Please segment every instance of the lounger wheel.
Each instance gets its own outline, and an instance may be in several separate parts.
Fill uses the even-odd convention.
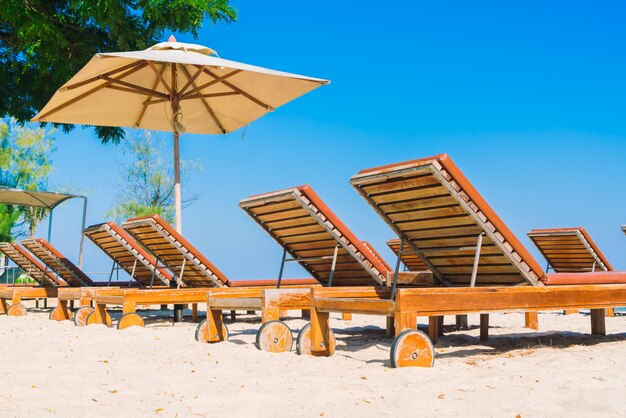
[[[65,320],[66,319],[64,314],[62,310],[58,307],[56,307],[50,312],[49,317],[50,320],[61,321]]]
[[[90,306],[81,306],[76,310],[74,314],[73,321],[75,325],[80,327],[88,325],[87,324],[87,318],[93,311],[94,313],[94,308]]]
[[[208,324],[206,319],[199,323],[196,329],[195,336],[196,341],[205,343],[209,343],[208,332]],[[223,339],[219,341],[227,341],[229,338],[229,332],[228,328],[226,324],[222,323],[222,333]]]
[[[430,338],[423,332],[416,330],[405,330],[395,338],[391,346],[390,352],[391,368],[402,367],[433,367],[434,363],[434,349]]]
[[[8,308],[7,313],[8,316],[24,316],[28,313],[24,305],[20,303],[15,303],[17,304],[13,304]]]
[[[301,355],[324,356],[332,356],[335,351],[336,342],[334,334],[332,330],[330,330],[330,345],[326,353],[316,352],[311,352],[311,343],[310,338],[311,324],[309,323],[303,327],[299,333],[296,340],[296,350],[297,354]]]
[[[86,325],[91,325],[96,323],[95,320],[95,309],[94,311],[88,314],[85,321]],[[111,326],[112,325],[112,321],[110,316],[107,311],[104,324],[107,326]]]
[[[266,322],[261,326],[256,335],[256,346],[259,350],[271,352],[275,353],[291,351],[293,344],[293,336],[290,329],[283,321],[277,320],[273,320]]]
[[[117,324],[117,330],[122,330],[134,326],[144,327],[144,322],[142,318],[137,314],[133,312],[128,312],[130,313],[123,314],[120,318]]]

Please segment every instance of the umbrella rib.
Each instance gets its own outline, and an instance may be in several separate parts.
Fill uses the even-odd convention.
[[[194,75],[183,87],[179,92],[179,95],[182,97],[187,89],[197,78],[203,72],[204,66],[200,66],[200,67],[196,73]]]
[[[225,80],[220,80],[221,83],[234,90],[251,101],[264,108],[267,110],[272,111],[275,109],[253,96],[236,86],[229,82]],[[213,77],[219,78],[209,70],[205,68],[204,72]]]
[[[151,97],[155,97],[162,98],[164,97],[160,94],[158,95],[153,92],[154,93],[149,93],[141,91],[139,91],[133,88],[124,87],[115,85],[114,84],[106,87],[107,88],[126,92],[141,95],[147,95]]]
[[[149,96],[145,102],[143,103],[141,112],[140,113],[134,126],[139,127],[144,116],[148,106],[151,102],[153,98],[152,96]],[[163,64],[160,71],[157,75],[162,75],[167,66],[166,64]],[[153,90],[157,87],[159,82],[159,78],[157,77],[154,82],[152,88]],[[163,99],[161,100],[165,101],[167,100]]]
[[[196,99],[203,98],[208,98],[221,97],[226,96],[239,95],[239,93],[235,91],[232,91],[228,92],[213,93],[201,94],[196,94],[189,96],[187,96],[183,99],[186,100]]]
[[[95,76],[83,81],[64,87],[60,87],[59,91],[64,91],[71,90],[96,81],[101,80],[103,76],[111,76],[115,74],[140,65],[145,64],[145,60],[140,60],[107,72],[106,73]]]
[[[42,115],[37,118],[37,121],[41,121],[48,116],[59,111],[60,110],[75,103],[92,94],[108,86],[113,82],[108,81],[103,84],[95,87],[88,91],[72,99],[65,102],[54,108]],[[123,78],[134,73],[147,65],[146,61],[141,63],[141,64],[137,66],[130,69],[124,73],[113,80],[115,80]]]
[[[208,103],[204,98],[200,98],[205,108],[223,134],[227,133],[226,132],[226,131],[222,124],[217,117],[213,110]],[[185,66],[181,66],[182,69],[187,78],[191,80],[192,84],[193,87],[196,88],[195,82],[192,80],[190,75],[188,71]]]
[[[154,71],[157,76],[157,80],[161,82],[166,89],[170,95],[172,94],[172,90],[166,82],[162,75],[156,68],[154,64],[150,61],[148,61],[148,64],[153,71]],[[153,90],[157,87],[155,86],[154,85]]]
[[[134,89],[134,92],[139,94],[143,92],[144,93],[149,95],[158,97],[163,98],[168,98],[169,96],[163,93],[141,86],[118,79],[113,79],[107,76],[102,78],[114,84],[119,84],[127,87],[132,90]]]
[[[211,74],[209,75],[214,78],[214,79],[202,85],[196,87],[187,93],[189,95],[196,93],[199,91],[209,87],[220,82],[237,74],[243,70],[238,69],[219,77],[217,77]],[[202,66],[201,71],[205,72]],[[182,98],[186,98],[184,94]]]

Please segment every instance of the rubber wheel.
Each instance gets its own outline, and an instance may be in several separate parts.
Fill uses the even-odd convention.
[[[256,335],[256,346],[259,350],[277,353],[291,351],[293,344],[293,336],[291,330],[283,321],[277,320],[272,320],[267,322],[266,322],[261,326]]]
[[[89,306],[82,306],[76,310],[74,314],[73,321],[75,325],[80,327],[88,325],[87,324],[87,317],[95,310],[93,307]]]
[[[391,368],[402,367],[433,367],[434,363],[434,349],[430,338],[423,332],[416,330],[405,330],[395,338],[391,346],[390,353]]]
[[[86,325],[91,325],[95,324],[95,309],[94,311],[88,314],[85,321]],[[112,325],[112,321],[110,316],[107,311],[105,321],[105,325],[110,327]]]
[[[310,338],[311,324],[309,323],[303,327],[299,333],[296,340],[296,350],[297,354],[301,355],[320,356],[326,356],[326,354],[321,352],[311,352],[311,342]],[[330,346],[328,350],[328,356],[332,356],[335,352],[336,342],[334,334],[332,330],[330,330]]]
[[[144,327],[144,322],[142,318],[137,314],[133,312],[131,312],[122,315],[118,321],[117,325],[117,329],[122,330],[134,326]]]
[[[7,315],[10,316],[24,316],[28,313],[24,305],[20,303],[16,303],[16,304],[11,305],[7,311]]]
[[[208,343],[208,329],[207,320],[205,319],[199,323],[196,329],[195,334],[195,339],[199,342]],[[222,334],[224,337],[223,341],[228,341],[229,337],[229,332],[228,328],[226,324],[222,323],[222,330],[223,330]]]
[[[62,321],[66,319],[63,314],[63,311],[58,307],[56,307],[50,312],[49,317],[50,320]]]

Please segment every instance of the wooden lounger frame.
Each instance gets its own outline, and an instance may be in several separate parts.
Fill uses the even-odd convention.
[[[108,256],[113,260],[113,264],[109,278],[110,284],[115,268],[120,268],[126,272],[143,286],[150,287],[158,286],[164,284],[169,286],[172,278],[171,274],[164,267],[159,267],[154,257],[145,251],[124,229],[112,222],[108,222],[91,226],[84,230],[84,235],[88,238]]]
[[[94,282],[82,271],[45,239],[39,238],[30,238],[21,241],[20,243],[40,260],[51,270],[59,276],[71,286],[93,286]]]
[[[130,219],[123,223],[122,227],[155,256],[157,263],[161,263],[176,275],[176,287],[219,287],[228,286],[228,278],[200,252],[169,224],[158,215],[147,216]]]
[[[249,197],[240,202],[240,207],[272,237],[284,249],[279,276],[280,281],[285,262],[297,262],[323,285],[331,286],[374,285],[385,285],[388,268],[382,259],[356,237],[326,205],[309,185],[292,188]]]
[[[546,271],[552,270],[557,273],[564,272],[580,272],[613,271],[612,266],[584,228],[580,227],[574,228],[566,228],[534,229],[527,234],[532,241],[547,261]]]
[[[0,250],[19,267],[27,274],[39,283],[39,286],[4,286],[0,287],[0,314],[6,314],[10,316],[22,316],[26,314],[26,309],[21,303],[22,300],[36,299],[43,299],[47,304],[47,299],[56,297],[58,287],[68,286],[66,282],[60,277],[55,275],[38,261],[22,245],[15,243],[5,243],[0,243]],[[10,300],[10,305],[6,302]]]

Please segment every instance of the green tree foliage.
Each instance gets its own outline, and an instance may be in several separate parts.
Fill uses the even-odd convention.
[[[54,131],[26,125],[21,127],[14,119],[0,120],[0,186],[19,188],[27,190],[47,190],[47,179],[52,167],[49,156],[54,148]],[[39,222],[46,217],[48,211],[44,209],[12,206],[14,205],[0,205],[0,239],[11,242],[16,236],[25,235],[33,235]]]
[[[72,77],[95,53],[144,49],[159,41],[165,32],[191,32],[195,37],[204,20],[229,23],[237,20],[237,10],[225,0],[2,0],[0,8],[0,117],[11,114],[21,123],[28,121],[45,105],[59,87]],[[118,128],[96,127],[96,133],[103,142],[117,142],[124,137],[124,131]],[[73,125],[61,125],[66,132],[72,129]]]
[[[174,178],[172,157],[163,156],[163,140],[152,131],[138,131],[130,136],[129,140],[124,142],[124,151],[127,162],[120,162],[120,183],[117,187],[116,203],[106,215],[120,222],[132,217],[154,214],[158,214],[171,223],[174,217]],[[181,160],[181,183],[184,184],[188,178],[187,174],[190,170],[203,168],[198,161]],[[196,197],[192,195],[183,201],[183,206],[187,206],[195,201]]]

